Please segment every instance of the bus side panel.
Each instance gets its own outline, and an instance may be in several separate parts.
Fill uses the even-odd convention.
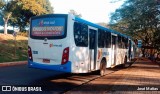
[[[111,48],[108,48],[109,55],[108,58],[107,64],[107,68],[111,67],[112,63],[111,60],[112,62],[111,58],[112,60],[112,53]]]
[[[73,39],[74,41],[73,29],[74,21],[73,20],[74,16],[72,15],[68,15],[68,23],[66,24],[68,24],[67,28],[68,26],[67,30],[67,34],[69,38],[67,41],[69,41],[69,46],[70,50],[69,55],[69,59],[71,62],[71,73],[75,73],[75,69],[74,69],[76,65],[74,60],[73,57],[75,55],[73,45],[74,47],[74,43]]]
[[[74,73],[87,73],[88,71],[88,52],[89,54],[88,49],[88,47],[79,47],[75,45],[74,36],[74,16],[70,15],[69,14],[68,23],[67,35],[69,36],[69,40],[66,41],[69,41],[70,47],[69,59],[71,62],[71,72]]]
[[[122,49],[123,57],[122,56],[123,60],[122,58],[122,63],[127,63],[123,61],[125,61],[125,59],[127,49]]]
[[[111,51],[110,50],[112,49],[108,48],[99,48],[98,51],[98,56],[96,57],[98,57],[97,61],[98,59],[97,65],[97,69],[95,70],[99,70],[100,68],[100,64],[103,58],[107,59],[106,60],[106,68],[110,67],[111,65]]]
[[[114,64],[119,65],[121,62],[121,51],[117,46],[116,55],[116,63]]]
[[[89,71],[89,47],[84,47],[76,46],[74,36],[74,24],[75,20],[72,20],[76,18],[72,17],[71,18],[73,19],[70,19],[70,23],[68,24],[70,28],[69,27],[70,37],[70,45],[71,43],[70,48],[70,59],[72,63],[72,73],[88,73]]]
[[[124,63],[125,53],[125,49],[118,48],[117,51],[117,56],[116,60],[118,61],[116,61],[116,65],[119,65]]]
[[[72,64],[72,69],[73,73],[87,73],[89,68],[89,59],[88,55],[89,57],[89,52],[87,47],[82,47],[72,46],[72,49],[71,47],[73,55],[72,56],[73,59],[72,60],[73,66]]]

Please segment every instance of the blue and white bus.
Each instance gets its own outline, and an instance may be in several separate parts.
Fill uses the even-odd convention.
[[[92,23],[88,21],[82,19],[71,14],[49,14],[45,15],[33,17],[32,16],[30,23],[30,28],[28,44],[28,63],[29,67],[44,69],[56,70],[61,71],[72,73],[86,73],[98,70],[100,70],[100,74],[103,75],[105,74],[105,69],[109,67],[113,67],[122,64],[120,65],[125,65],[125,64],[131,57],[131,50],[133,46],[131,46],[131,39],[127,36],[115,31],[106,28]]]

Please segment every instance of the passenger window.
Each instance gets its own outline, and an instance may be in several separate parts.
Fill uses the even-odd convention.
[[[74,37],[76,46],[87,47],[88,47],[88,26],[84,24],[76,22],[74,24]]]
[[[127,49],[129,44],[128,43],[128,39],[126,37],[125,42],[125,48]]]
[[[118,47],[121,48],[122,48],[122,37],[118,35]]]
[[[128,39],[124,37],[122,37],[122,48],[127,49],[128,45]]]
[[[104,48],[105,38],[105,31],[100,29],[98,29],[98,47],[100,48]]]
[[[106,32],[105,37],[105,46],[106,48],[110,48],[111,46],[111,33],[110,32]]]

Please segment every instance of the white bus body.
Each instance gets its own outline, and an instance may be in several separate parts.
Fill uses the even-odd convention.
[[[105,68],[111,67],[125,63],[125,59],[128,58],[127,51],[128,51],[126,46],[125,48],[125,42],[127,45],[127,36],[100,26],[84,20],[80,18],[74,16],[70,14],[51,14],[47,15],[39,16],[31,18],[29,37],[28,46],[28,53],[29,57],[28,62],[29,67],[45,69],[55,70],[67,72],[72,73],[87,73],[92,71],[99,70],[104,66],[105,66]],[[100,63],[105,63],[106,64],[102,64]],[[118,44],[119,42],[120,46]]]

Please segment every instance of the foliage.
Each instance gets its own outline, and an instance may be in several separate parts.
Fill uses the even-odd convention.
[[[113,12],[111,15],[111,18],[110,25],[112,28],[127,34],[132,36],[133,37],[137,39],[139,39],[143,40],[143,46],[155,46],[156,48],[156,45],[154,41],[157,40],[154,36],[156,32],[157,33],[159,34],[160,20],[159,18],[160,16],[160,10],[158,9],[158,5],[156,1],[154,0],[126,0],[126,1],[122,6],[122,7],[116,10],[114,14]]]
[[[103,22],[101,22],[97,23],[97,24],[104,27],[109,28],[108,24]]]
[[[47,14],[52,13],[54,13],[53,8],[51,5],[50,1],[48,0],[42,0],[46,3],[43,3],[43,8],[46,9],[47,13]]]
[[[25,28],[26,27],[30,26],[29,25],[29,21],[30,17],[38,15],[46,14],[51,13],[53,13],[53,8],[52,8],[50,3],[49,0],[17,0],[16,7],[14,11],[13,10],[13,15],[11,21],[10,19],[10,24],[14,26],[18,26],[20,29],[20,31],[23,31]]]
[[[45,13],[46,11],[42,6],[43,0],[17,0],[17,6],[21,7],[23,11],[24,10],[28,10],[30,11],[35,15],[40,15]]]
[[[0,3],[0,15],[3,19],[4,23],[4,33],[7,34],[7,25],[10,18],[12,14],[13,9],[14,11],[15,6],[15,2],[13,1],[6,2],[5,0],[1,0]]]
[[[13,34],[14,30],[7,30],[8,34]],[[0,30],[0,33],[4,33],[4,30]]]
[[[2,8],[3,7],[5,3],[4,4],[4,0],[0,0],[0,8]]]
[[[1,27],[4,23],[2,15],[0,15],[0,25]]]
[[[0,1],[1,15],[3,15],[3,18],[6,18],[7,22],[6,22],[7,24],[9,20],[9,25],[12,25],[14,28],[14,26],[19,27],[20,31],[22,31],[27,27],[29,26],[29,21],[30,17],[38,15],[46,14],[51,13],[53,13],[53,8],[52,8],[50,3],[49,0],[14,0],[6,2],[3,2],[6,0],[2,0]]]
[[[72,14],[78,17],[82,17],[82,15],[77,13],[75,10],[71,9],[69,12],[69,14]]]

